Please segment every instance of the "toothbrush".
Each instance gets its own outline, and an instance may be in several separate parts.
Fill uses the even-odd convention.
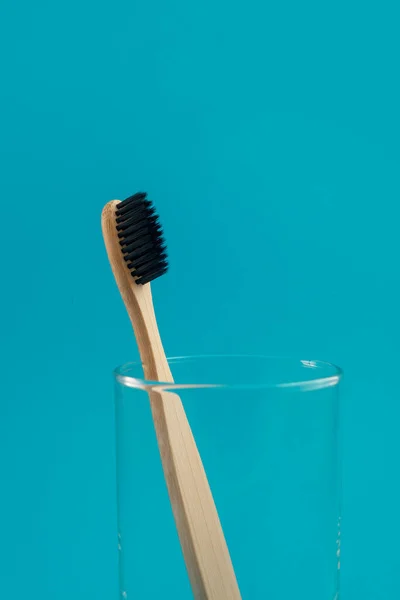
[[[155,390],[148,394],[165,478],[186,566],[195,600],[241,600],[240,592],[216,508],[198,450],[180,398],[176,393]],[[102,230],[109,261],[132,324],[137,342],[145,376],[148,381],[173,382],[173,378],[165,355],[157,324],[153,306],[150,282],[167,271],[168,265],[162,230],[153,206],[144,193],[137,193],[121,202],[116,200],[107,203],[102,212]]]

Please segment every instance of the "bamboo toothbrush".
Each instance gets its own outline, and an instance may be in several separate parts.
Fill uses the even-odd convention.
[[[174,393],[154,390],[149,393],[152,414],[166,482],[183,553],[195,600],[240,600],[241,596],[220,522],[201,459],[179,396]],[[158,329],[153,307],[150,282],[167,271],[168,265],[162,230],[154,209],[144,193],[138,193],[122,201],[111,201],[104,208],[102,214],[102,231],[110,263],[134,330],[146,379],[150,381],[174,382],[166,359]]]

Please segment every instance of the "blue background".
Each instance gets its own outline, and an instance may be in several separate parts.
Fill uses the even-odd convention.
[[[100,209],[111,198],[122,198],[139,189],[147,190],[155,202],[165,228],[171,262],[171,272],[153,285],[160,326],[168,353],[241,352],[296,355],[335,361],[345,369],[343,599],[392,600],[400,598],[399,448],[399,246],[398,241],[400,132],[398,71],[399,43],[395,2],[227,2],[144,1],[140,2],[37,2],[2,0],[0,11],[1,46],[0,155],[2,212],[0,244],[2,272],[0,416],[1,498],[0,597],[56,600],[89,598],[110,600],[117,592],[115,533],[112,367],[137,356],[134,340],[105,256],[100,229]]]

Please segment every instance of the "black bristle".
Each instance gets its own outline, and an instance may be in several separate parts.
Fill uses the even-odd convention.
[[[144,277],[139,278],[138,283],[142,284],[143,285],[162,275],[166,273],[168,269],[168,265],[167,267],[162,268],[158,271],[149,273],[147,276],[142,276]]]
[[[141,192],[133,195],[116,205],[116,228],[123,257],[137,284],[145,284],[150,282],[165,273],[168,269],[168,263],[165,243],[161,226],[155,210],[145,193]]]
[[[120,210],[132,202],[143,200],[145,200],[147,194],[143,192],[139,192],[127,198],[119,203],[118,206],[117,210]]]

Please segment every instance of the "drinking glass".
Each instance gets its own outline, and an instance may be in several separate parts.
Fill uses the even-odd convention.
[[[172,358],[168,360],[175,383],[145,382],[141,363],[129,363],[115,370],[115,384],[117,467],[118,537],[121,597],[130,600],[188,600],[193,598],[167,492],[150,408],[149,393],[156,388],[171,391],[180,396],[202,459],[227,542],[243,600],[339,600],[340,542],[340,501],[339,386],[342,375],[340,368],[322,361],[254,356],[201,356]]]

